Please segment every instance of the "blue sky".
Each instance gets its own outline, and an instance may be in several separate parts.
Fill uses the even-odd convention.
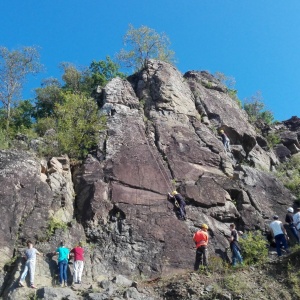
[[[47,69],[44,73],[29,81],[24,90],[24,98],[34,97],[33,88],[39,87],[42,78],[62,76],[58,66],[63,61],[71,62],[79,66],[88,66],[92,60],[103,60],[108,54],[112,57],[123,47],[122,39],[128,28],[128,23],[136,27],[144,25],[167,34],[171,42],[171,48],[175,51],[178,69],[183,73],[189,70],[207,70],[213,73],[219,71],[236,79],[236,89],[241,100],[253,95],[260,90],[267,108],[272,110],[277,120],[285,120],[294,115],[300,116],[300,106],[298,105],[300,97],[300,41],[299,37],[300,27],[300,0],[276,0],[166,0],[55,0],[11,0],[1,2],[0,17],[1,21],[0,34],[0,45],[13,49],[23,46],[40,46],[41,61]]]

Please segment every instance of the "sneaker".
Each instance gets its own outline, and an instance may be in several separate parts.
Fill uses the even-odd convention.
[[[36,289],[36,286],[32,284],[31,283],[30,288],[35,289]]]
[[[64,287],[64,284],[62,283],[61,282],[60,287]]]
[[[19,285],[20,287],[24,287],[24,283],[21,281],[19,281]]]
[[[65,283],[64,281],[64,287],[67,287],[68,286],[66,281]]]

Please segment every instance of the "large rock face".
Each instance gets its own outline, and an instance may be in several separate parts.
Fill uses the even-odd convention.
[[[228,224],[234,221],[242,230],[265,229],[270,217],[276,212],[283,217],[286,207],[292,203],[292,195],[271,175],[267,173],[276,159],[274,153],[268,152],[255,143],[257,138],[254,128],[248,123],[246,116],[227,94],[221,84],[207,74],[194,72],[183,76],[173,67],[163,62],[149,61],[147,68],[130,78],[131,86],[116,78],[106,86],[102,99],[103,107],[102,112],[108,115],[107,130],[101,136],[97,158],[89,156],[85,163],[74,174],[75,191],[77,195],[76,204],[79,210],[77,214],[85,228],[87,239],[95,244],[94,259],[100,263],[92,267],[94,278],[117,272],[126,275],[154,276],[192,269],[194,261],[194,248],[192,236],[204,221],[209,225],[211,238],[210,251],[223,252],[228,243],[224,235],[229,233]],[[166,194],[176,188],[183,194],[187,201],[187,221],[183,222],[177,219],[172,203],[167,201]],[[228,132],[236,150],[231,154],[226,153],[215,129],[221,127]],[[238,167],[246,158],[253,167],[258,167],[261,171],[248,167]],[[200,113],[208,116],[208,122],[201,122]],[[216,85],[203,84],[205,76]],[[279,201],[277,194],[283,195]],[[202,112],[198,113],[200,104]]]
[[[78,224],[72,224],[73,214],[74,214],[73,203],[75,197],[71,175],[69,162],[67,157],[53,158],[48,162],[37,159],[33,154],[23,151],[0,151],[0,198],[2,210],[1,211],[1,229],[0,241],[2,252],[0,262],[1,268],[5,267],[1,277],[2,283],[5,279],[5,286],[2,286],[2,291],[7,298],[16,285],[16,281],[19,277],[21,273],[23,263],[22,259],[15,259],[24,254],[26,241],[30,240],[37,244],[38,249],[45,254],[52,252],[56,249],[59,241],[65,239],[72,245],[76,244],[80,239],[85,240],[85,236],[81,226]],[[36,281],[37,284],[52,284],[52,276],[55,272],[57,267],[55,260],[39,259]],[[69,229],[62,231],[57,230],[57,235],[53,232],[49,232],[52,223],[63,224]]]
[[[107,125],[105,131],[99,133],[98,153],[87,157],[83,164],[75,168],[71,177],[70,166],[67,156],[40,162],[32,154],[22,151],[0,151],[0,199],[3,209],[0,242],[3,254],[0,261],[2,267],[23,250],[25,240],[32,239],[43,253],[52,253],[61,239],[65,239],[70,248],[80,240],[86,241],[86,266],[84,275],[87,282],[95,283],[110,278],[115,274],[122,274],[130,278],[151,277],[180,273],[193,269],[195,251],[192,236],[202,223],[208,223],[210,236],[209,251],[214,255],[223,254],[228,245],[229,223],[235,222],[240,230],[266,229],[272,215],[276,213],[283,219],[287,207],[292,205],[294,198],[268,171],[283,158],[268,150],[266,139],[257,135],[253,127],[248,123],[246,115],[228,95],[227,89],[209,73],[191,71],[183,75],[171,65],[157,61],[149,61],[145,69],[126,80],[116,78],[107,84],[98,100],[101,105],[101,114],[107,115]],[[18,260],[8,266],[2,274],[3,295],[9,299],[19,297],[19,291],[15,291],[16,282],[21,271],[22,261]],[[175,189],[179,190],[187,201],[187,221],[182,221],[177,218],[173,204],[167,200],[167,193]],[[45,286],[52,284],[57,264],[51,255],[40,263],[38,283]],[[282,146],[291,152],[290,145],[297,145],[298,127],[287,124],[294,129],[293,135],[281,134]],[[218,134],[220,128],[224,129],[230,138],[233,152],[226,153]],[[49,225],[54,221],[67,225],[67,230],[58,228],[49,233]],[[51,295],[61,291],[43,289],[40,294]],[[89,294],[91,299],[103,296]]]

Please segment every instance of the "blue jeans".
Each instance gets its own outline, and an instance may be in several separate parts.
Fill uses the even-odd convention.
[[[63,260],[58,263],[59,273],[59,281],[61,285],[63,282],[67,283],[67,272],[68,262],[67,260]]]
[[[294,224],[290,224],[289,227],[292,233],[296,239],[298,243],[300,242],[297,229],[296,228]]]
[[[284,249],[287,249],[288,248],[286,239],[284,234],[279,234],[275,236],[276,248],[276,249],[278,256],[279,256],[283,255],[281,253],[281,245],[283,245]]]
[[[243,262],[243,261],[242,257],[238,248],[234,243],[231,247],[232,255],[232,265],[235,266],[237,261],[238,261],[238,263],[242,264]]]

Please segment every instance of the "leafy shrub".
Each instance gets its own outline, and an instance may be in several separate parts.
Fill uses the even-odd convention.
[[[300,155],[293,155],[291,159],[287,162],[280,164],[278,168],[278,172],[276,174],[278,178],[284,185],[287,189],[288,188],[297,198],[298,203],[300,200]]]
[[[267,259],[268,255],[267,241],[260,231],[256,231],[254,232],[250,232],[244,235],[239,241],[240,244],[242,249],[242,254],[244,262],[244,263],[249,265],[252,264],[262,263],[263,262]]]
[[[8,149],[9,147],[9,142],[8,142],[6,134],[3,132],[5,131],[0,129],[0,150]]]
[[[248,99],[246,99],[244,105],[244,109],[248,115],[249,116],[249,120],[251,123],[255,123],[257,121],[262,121],[268,124],[272,124],[274,120],[274,117],[272,112],[268,110],[265,110],[265,105],[262,99],[263,99],[261,94],[262,93],[258,92],[253,96],[252,96]]]
[[[275,133],[271,133],[267,135],[266,138],[266,139],[268,143],[269,147],[271,147],[271,148],[280,143],[281,140],[279,135]]]
[[[249,288],[246,282],[245,281],[241,281],[237,274],[232,274],[224,277],[224,284],[225,288],[229,290],[234,293],[239,294],[243,293],[249,289]]]
[[[242,108],[242,103],[240,99],[238,98],[237,93],[238,91],[234,89],[228,89],[227,92],[230,98],[236,102],[238,104],[239,108]]]
[[[68,226],[67,223],[66,223],[62,221],[52,217],[53,218],[50,218],[46,232],[46,236],[48,240],[53,234],[54,234],[57,229],[62,229],[63,231],[67,230]]]
[[[38,120],[34,127],[35,127],[36,132],[41,136],[43,136],[48,129],[55,128],[56,124],[55,119],[50,117],[46,117],[44,118],[38,119]]]
[[[57,117],[56,127],[58,146],[61,153],[65,153],[71,158],[83,158],[89,151],[91,149],[97,145],[97,140],[99,131],[104,128],[107,118],[98,116],[98,107],[96,103],[93,99],[84,96],[71,94],[66,94],[64,103],[55,105],[55,114]]]
[[[209,271],[213,273],[218,272],[218,273],[222,273],[227,270],[227,265],[225,261],[220,257],[216,256],[212,256],[214,257],[210,257],[209,262]]]

